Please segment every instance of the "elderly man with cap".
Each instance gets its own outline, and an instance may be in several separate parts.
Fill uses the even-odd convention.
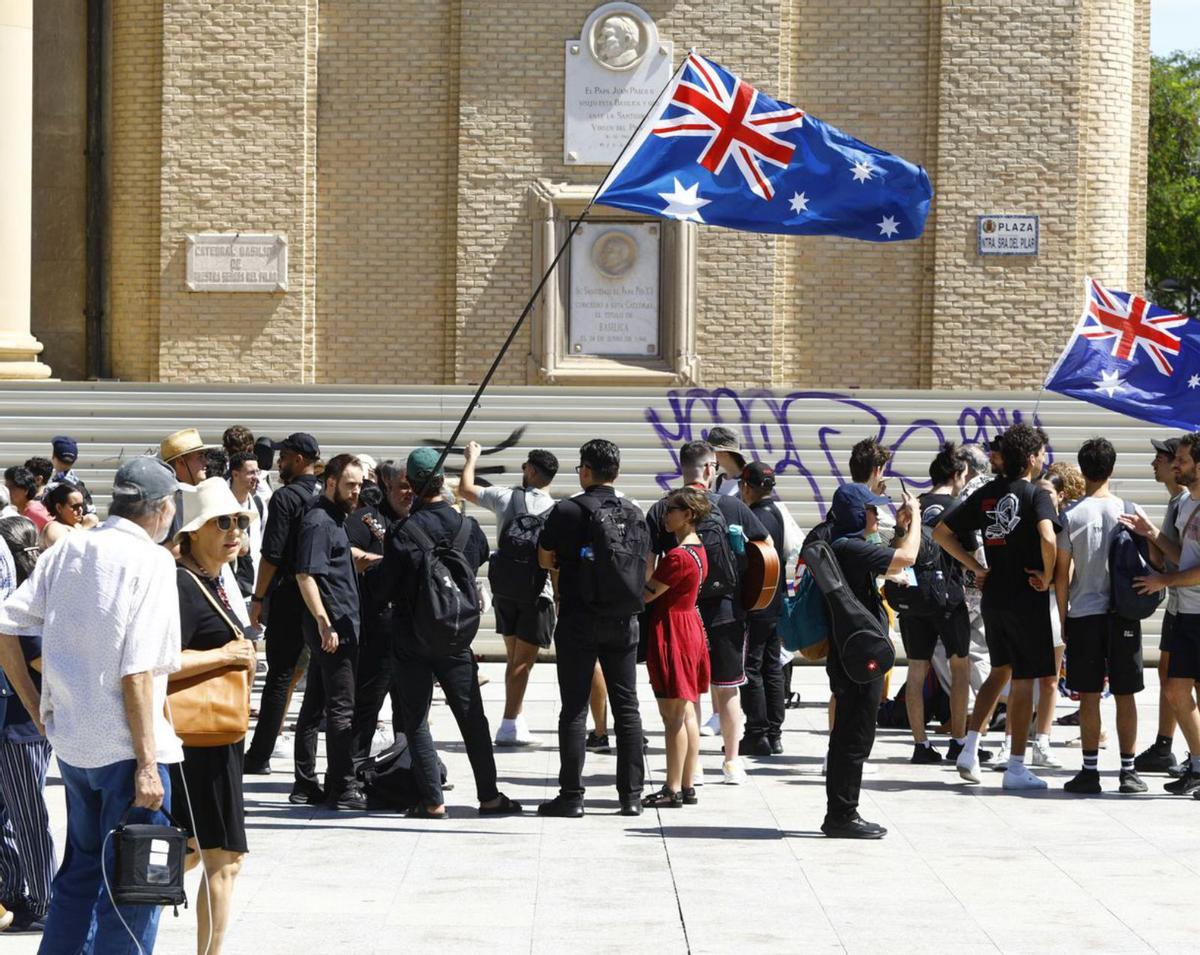
[[[884,674],[864,685],[851,680],[841,665],[836,640],[830,639],[827,671],[836,705],[829,743],[826,778],[827,812],[821,830],[831,838],[877,839],[886,835],[886,828],[863,820],[858,811],[863,766],[872,749],[883,686]],[[911,534],[894,550],[878,542],[878,510],[891,502],[858,482],[841,486],[835,491],[828,517],[832,547],[848,587],[862,605],[887,628],[887,617],[879,591],[878,578],[901,573],[915,564],[921,536]],[[916,500],[906,493],[902,505],[909,525],[919,524]]]
[[[297,666],[304,647],[302,628],[304,605],[296,579],[296,548],[301,520],[320,494],[322,486],[314,471],[321,452],[315,438],[307,433],[293,433],[281,442],[272,442],[272,449],[279,452],[278,470],[284,486],[271,495],[261,547],[258,575],[251,600],[250,621],[253,626],[266,622],[266,655],[268,670],[261,697],[258,723],[245,759],[245,773],[250,774],[270,773],[270,757],[283,724]]]
[[[153,818],[170,795],[169,765],[182,760],[182,748],[164,714],[168,674],[180,669],[180,619],[175,563],[161,545],[174,516],[175,475],[161,461],[143,457],[126,462],[116,474],[108,520],[91,533],[70,535],[44,555],[29,578],[0,609],[0,661],[30,714],[38,714],[60,765],[67,798],[67,851],[54,883],[42,951],[128,951],[127,925],[143,951],[153,950],[160,908],[153,906],[114,906],[101,878],[101,856],[108,871],[113,872],[112,848],[105,840],[131,805]],[[43,684],[40,695],[23,667],[10,666],[14,634],[42,635]]]

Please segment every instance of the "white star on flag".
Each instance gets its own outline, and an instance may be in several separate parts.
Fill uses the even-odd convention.
[[[878,225],[881,235],[890,238],[894,236],[899,232],[899,228],[897,220],[893,217],[887,215]]]
[[[792,211],[799,213],[807,211],[808,207],[808,199],[805,193],[795,193],[790,201]]]
[[[1119,370],[1108,371],[1102,372],[1100,379],[1093,384],[1097,390],[1106,392],[1110,398],[1122,387]]]
[[[855,180],[861,183],[870,180],[874,170],[869,161],[865,160],[860,160],[854,166],[852,173]]]
[[[1189,378],[1188,383],[1188,389],[1194,389],[1200,387],[1200,374],[1194,374]]]
[[[685,189],[681,184],[678,178],[674,178],[674,191],[670,193],[662,193],[658,195],[668,203],[667,207],[663,210],[662,215],[686,221],[704,222],[698,210],[712,201],[698,198],[698,182]]]

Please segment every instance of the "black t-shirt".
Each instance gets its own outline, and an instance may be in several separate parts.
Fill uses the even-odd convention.
[[[419,578],[417,572],[424,560],[418,543],[398,531],[404,525],[397,523],[389,529],[384,549],[384,558],[372,573],[377,575],[371,582],[372,592],[376,599],[386,599],[394,602],[398,608],[397,623],[407,637],[411,631],[412,607],[415,602]],[[451,541],[458,533],[463,521],[469,522],[471,533],[463,554],[469,566],[475,570],[488,560],[490,552],[486,536],[474,518],[464,516],[444,501],[422,505],[407,519],[437,543]]]
[[[579,588],[580,550],[591,543],[590,526],[590,515],[582,509],[575,498],[567,498],[558,501],[548,513],[539,540],[539,547],[556,554],[559,571],[558,581],[561,615],[566,616],[590,613],[582,603]],[[596,485],[583,492],[589,496],[602,499],[615,497],[616,491],[609,485]]]
[[[301,519],[296,547],[294,569],[297,574],[304,573],[315,578],[324,608],[342,644],[357,643],[360,629],[360,607],[357,575],[353,562],[350,542],[345,529],[346,514],[323,494]],[[317,634],[314,620],[306,608],[304,623],[306,635],[312,638]]]
[[[887,615],[879,591],[876,578],[886,574],[894,554],[893,550],[880,544],[868,542],[860,536],[840,538],[832,543],[833,549],[843,574],[851,590],[867,610],[872,613],[887,627]]]
[[[748,540],[766,541],[769,532],[739,496],[720,495],[708,490],[707,496],[711,504],[719,508],[727,525],[740,524]],[[698,601],[697,605],[706,629],[744,619],[746,613],[739,599],[729,596]],[[650,507],[646,517],[651,536],[651,545],[657,555],[662,556],[677,545],[676,537],[663,527],[666,505],[664,497]]]
[[[981,532],[988,574],[983,591],[983,600],[994,607],[1035,597],[1038,593],[1029,584],[1029,569],[1042,570],[1041,540],[1036,527],[1041,520],[1050,520],[1056,532],[1060,526],[1052,498],[1046,490],[1024,479],[1013,481],[999,477],[982,486],[943,520],[958,537],[977,531]]]
[[[782,607],[786,584],[786,554],[784,548],[785,531],[783,519],[778,510],[782,505],[768,498],[751,505],[750,510],[766,529],[779,557],[781,572],[775,596],[771,603],[761,610],[750,612],[749,616],[752,620],[761,618],[772,619],[778,618]]]
[[[280,574],[291,574],[295,572],[294,565],[296,546],[301,519],[320,495],[320,481],[315,475],[304,474],[297,477],[271,495],[268,507],[268,514],[261,547],[261,557],[276,565]]]
[[[920,496],[918,500],[921,523],[932,528],[941,523],[963,503],[954,495],[927,493]],[[969,553],[974,553],[978,547],[978,535],[973,529],[965,532],[955,532],[956,537],[963,548]],[[966,570],[958,561],[946,555],[944,562],[953,578],[961,585],[966,581]],[[922,553],[917,560],[923,561],[927,558]]]
[[[238,624],[238,619],[227,601],[235,599],[235,595],[225,594],[226,600],[221,599],[222,588],[218,588],[217,583],[205,578],[198,578],[182,567],[177,567],[177,584],[179,593],[181,649],[204,650],[218,649],[238,636],[226,620],[199,589],[203,586],[213,598],[223,605],[230,621]],[[242,636],[247,636],[246,629],[239,624]]]

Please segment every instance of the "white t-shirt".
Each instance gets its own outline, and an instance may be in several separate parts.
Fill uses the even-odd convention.
[[[516,507],[513,502],[518,493],[522,493],[525,501],[526,514],[540,515],[548,512],[555,504],[554,500],[545,490],[534,488],[505,488],[493,486],[481,489],[478,495],[478,504],[490,510],[498,517],[497,530],[497,541],[507,523],[517,515]],[[546,583],[542,594],[543,598],[553,601],[553,586],[548,574]]]
[[[153,726],[159,763],[181,762],[182,746],[164,715],[168,674],[180,668],[180,616],[175,562],[167,549],[154,543],[141,527],[120,517],[111,517],[95,530],[69,535],[40,557],[31,576],[0,607],[0,632],[42,636],[43,684],[40,713],[48,737],[59,759],[76,768],[96,768],[136,758],[122,695],[122,677],[148,671],[153,677]]]
[[[1176,522],[1176,529],[1180,538],[1181,548],[1179,571],[1185,571],[1200,566],[1200,514],[1193,522],[1192,517],[1200,506],[1200,500],[1189,496],[1181,501]],[[1200,585],[1194,586],[1173,588],[1178,596],[1178,612],[1182,614],[1200,614]]]

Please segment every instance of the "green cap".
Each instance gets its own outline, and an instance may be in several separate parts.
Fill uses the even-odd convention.
[[[410,482],[423,479],[431,475],[439,475],[443,473],[442,468],[438,467],[434,470],[438,463],[441,454],[439,450],[431,447],[421,447],[412,451],[407,459],[406,467],[407,477]]]

